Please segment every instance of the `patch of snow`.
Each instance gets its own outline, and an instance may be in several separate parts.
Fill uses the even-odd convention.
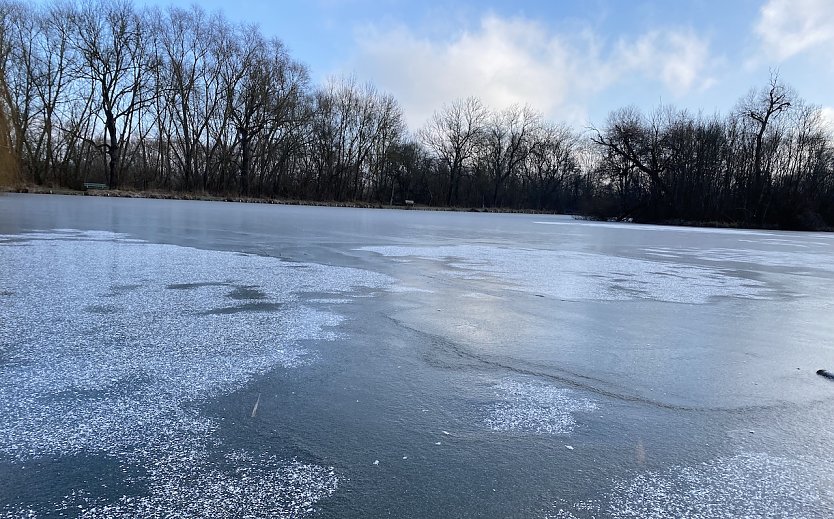
[[[507,379],[494,386],[497,401],[489,407],[485,421],[492,430],[502,432],[517,432],[539,434],[570,434],[577,425],[574,413],[589,412],[597,409],[596,403],[589,399],[581,397],[573,390],[555,387],[541,382],[523,381]]]
[[[588,503],[576,503],[573,507],[561,508],[554,514],[544,514],[548,518],[570,519],[578,516],[609,517],[614,519],[684,517],[695,519],[728,519],[740,517],[772,517],[802,519],[829,517],[834,505],[834,472],[828,460],[805,457],[790,459],[759,453],[746,453],[733,456],[721,457],[693,466],[677,466],[658,472],[643,472],[630,479],[614,480],[610,493],[599,501]]]
[[[299,345],[304,340],[330,341],[340,337],[335,328],[344,319],[338,314],[304,304],[304,293],[333,294],[342,303],[360,289],[384,290],[394,280],[368,271],[311,264],[286,263],[273,258],[142,242],[109,232],[64,230],[0,237],[26,241],[27,247],[0,245],[0,264],[7,265],[0,283],[4,295],[0,310],[0,455],[14,464],[40,458],[81,455],[114,457],[128,472],[143,471],[148,494],[103,503],[78,488],[74,514],[93,517],[167,515],[184,512],[194,516],[224,517],[229,511],[250,510],[256,515],[299,517],[336,489],[338,478],[332,468],[248,452],[230,452],[222,463],[214,458],[225,449],[215,434],[220,423],[199,413],[200,403],[245,387],[253,378],[278,368],[293,369],[313,362],[317,356]],[[19,503],[0,506],[0,513],[22,514],[30,505]],[[257,301],[239,299],[241,291],[258,295]]]

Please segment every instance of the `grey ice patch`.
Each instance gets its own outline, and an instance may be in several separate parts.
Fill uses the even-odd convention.
[[[89,305],[84,308],[85,311],[93,314],[104,315],[115,314],[119,312],[120,308],[114,305],[104,305],[100,304],[98,305]]]
[[[124,292],[128,292],[139,289],[143,286],[139,284],[115,284],[110,287],[110,291],[115,294],[123,293]]]
[[[150,490],[147,496],[125,496],[118,502],[103,503],[88,490],[78,489],[71,513],[89,517],[171,515],[190,509],[195,516],[222,516],[227,502],[251,508],[268,516],[298,517],[335,490],[337,477],[332,470],[298,461],[283,461],[243,452],[236,455],[242,465],[233,469],[208,462],[226,449],[216,435],[219,421],[200,414],[200,403],[243,388],[255,377],[280,368],[292,369],[309,363],[315,356],[300,346],[303,341],[334,341],[342,316],[330,310],[317,309],[303,303],[306,293],[322,294],[349,301],[358,293],[384,289],[393,279],[369,271],[311,264],[298,269],[278,259],[139,242],[112,233],[70,231],[22,235],[32,245],[24,249],[0,244],[0,264],[26,264],[28,268],[5,271],[2,288],[16,293],[0,305],[0,456],[15,464],[49,456],[102,456],[117,459],[130,473],[146,473],[139,482]],[[261,299],[243,301],[230,312],[212,310],[229,308],[229,287],[244,287],[265,294]],[[30,505],[21,503],[0,509],[0,514],[22,515]],[[220,274],[222,281],[210,281]]]
[[[268,296],[263,292],[255,287],[243,286],[236,287],[226,295],[228,298],[236,300],[259,300],[264,299]]]
[[[555,387],[541,382],[532,382],[512,380],[505,380],[494,386],[497,401],[490,406],[485,422],[488,427],[495,431],[506,432],[517,432],[539,434],[570,434],[576,426],[575,413],[592,411],[598,408],[594,401],[580,396],[573,390]]]
[[[605,505],[595,503],[595,511],[579,505],[573,510],[560,509],[558,513],[546,517],[573,518],[573,511],[584,517],[609,517],[614,519],[684,517],[696,519],[751,517],[768,517],[792,519],[807,519],[829,517],[834,505],[834,472],[829,461],[810,457],[790,459],[761,454],[741,454],[734,456],[717,458],[695,466],[676,466],[661,472],[649,472],[640,474],[631,479],[615,481]]]
[[[602,300],[611,301],[644,299],[679,303],[706,304],[716,297],[732,297],[750,299],[762,299],[772,296],[772,291],[764,282],[736,276],[732,271],[716,267],[705,267],[676,261],[643,259],[571,251],[507,248],[478,245],[457,245],[453,246],[421,247],[391,246],[365,247],[359,249],[391,257],[417,257],[422,259],[448,262],[444,275],[461,279],[483,280],[488,275],[525,291],[565,300]]]

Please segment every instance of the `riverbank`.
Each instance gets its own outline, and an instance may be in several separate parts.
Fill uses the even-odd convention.
[[[55,195],[108,197],[206,201],[217,202],[266,204],[324,207],[338,207],[376,209],[388,209],[455,212],[472,212],[506,214],[563,214],[554,212],[529,209],[456,207],[416,205],[393,205],[376,203],[349,201],[324,201],[233,196],[218,196],[206,194],[164,191],[114,190],[77,190],[65,188],[50,188],[41,186],[27,185],[26,186],[0,187],[0,193],[19,193]],[[746,223],[713,221],[668,220],[664,221],[624,221],[613,219],[605,219],[581,215],[572,215],[576,219],[605,222],[632,223],[651,225],[708,228],[824,232],[834,232],[834,228],[821,226],[814,228],[784,228],[773,226],[758,226]]]
[[[323,201],[233,196],[219,196],[204,194],[161,191],[116,190],[108,189],[76,190],[64,188],[51,188],[29,185],[0,188],[0,193],[19,193],[55,195],[137,198],[178,200],[188,200],[239,203],[250,203],[284,205],[295,205],[325,207],[342,207],[376,209],[388,209],[459,212],[476,212],[510,214],[514,213],[523,214],[559,214],[554,212],[523,209],[499,208],[478,208],[414,205],[393,205],[376,203],[349,201]]]

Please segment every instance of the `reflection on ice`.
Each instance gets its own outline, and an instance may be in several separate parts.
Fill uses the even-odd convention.
[[[550,225],[584,227],[593,227],[614,229],[618,231],[648,231],[682,233],[721,234],[737,235],[770,236],[776,236],[775,233],[765,231],[729,228],[704,227],[686,226],[678,226],[616,222],[582,221],[584,220],[573,220],[569,221],[536,221],[532,223],[540,225]]]
[[[785,267],[798,270],[819,269],[830,271],[834,271],[834,265],[831,264],[829,255],[825,253],[817,253],[792,250],[788,251],[768,250],[741,250],[721,248],[713,249],[690,249],[686,251],[701,260],[727,264],[731,262],[744,263],[774,267]]]
[[[477,274],[488,274],[528,292],[569,300],[624,300],[645,299],[682,303],[705,304],[715,297],[730,297],[756,299],[770,297],[770,290],[763,282],[739,277],[724,269],[707,267],[671,261],[643,259],[571,251],[507,248],[478,245],[458,245],[454,246],[420,247],[390,246],[364,247],[360,249],[389,257],[417,257],[430,260],[450,262],[446,274],[464,279],[484,279]]]
[[[543,434],[567,434],[572,432],[576,425],[574,413],[594,411],[598,407],[592,400],[581,397],[574,391],[555,387],[540,382],[522,381],[509,379],[501,382],[495,386],[497,402],[492,405],[485,420],[487,425],[495,431]]]
[[[199,413],[199,402],[240,389],[254,377],[279,367],[292,368],[311,361],[313,355],[299,346],[300,340],[334,340],[340,315],[303,304],[302,293],[332,294],[342,300],[358,288],[384,288],[390,278],[362,270],[308,264],[295,268],[271,258],[138,242],[108,232],[65,232],[25,234],[29,247],[0,246],[0,264],[17,266],[4,272],[0,288],[6,296],[0,308],[0,456],[19,463],[38,458],[81,454],[112,457],[147,474],[148,497],[125,496],[119,503],[101,503],[87,495],[79,505],[89,515],[144,515],[152,511],[164,515],[191,509],[194,515],[224,517],[222,503],[235,503],[271,516],[296,517],[337,487],[333,470],[296,461],[284,461],[238,452],[222,464],[213,458],[225,448],[214,435],[219,423]],[[23,512],[26,503],[0,506],[0,514]]]

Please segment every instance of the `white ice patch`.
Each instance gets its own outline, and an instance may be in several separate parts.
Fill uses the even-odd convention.
[[[272,258],[141,242],[114,233],[65,231],[0,237],[0,242],[25,239],[26,247],[0,245],[0,264],[5,266],[0,286],[0,456],[19,463],[32,459],[80,454],[113,457],[121,463],[147,472],[149,496],[109,504],[111,511],[134,515],[153,510],[164,515],[188,509],[199,511],[221,510],[226,502],[248,503],[277,517],[296,516],[335,489],[336,479],[331,469],[240,454],[233,472],[207,459],[209,453],[224,449],[214,434],[220,424],[198,412],[201,403],[242,388],[255,377],[280,367],[293,368],[309,362],[315,357],[301,346],[302,340],[333,341],[341,315],[304,305],[303,293],[330,294],[341,301],[359,289],[380,289],[389,286],[391,278],[359,269],[282,262]],[[248,477],[259,495],[234,490]]]
[[[315,298],[307,300],[310,303],[323,304],[334,305],[347,304],[351,302],[351,299],[337,298]]]
[[[405,285],[394,285],[385,290],[388,292],[395,293],[434,293],[434,291],[426,289]]]
[[[776,250],[768,251],[763,250],[743,249],[712,248],[714,249],[686,249],[692,256],[704,261],[723,263],[732,262],[757,265],[770,267],[789,268],[798,270],[817,269],[829,271],[834,271],[834,265],[830,260],[830,248],[818,253],[792,250],[780,251]]]
[[[205,460],[209,457],[205,451],[199,451],[199,456],[192,452],[181,458],[175,455],[166,455],[163,462],[153,466],[147,479],[148,493],[136,496],[124,495],[113,503],[84,490],[76,490],[64,496],[50,507],[50,513],[59,516],[70,516],[88,519],[99,518],[170,517],[203,518],[254,517],[299,518],[314,512],[316,503],[334,493],[338,487],[338,478],[333,468],[326,468],[292,459],[288,461],[265,455],[254,458],[249,454],[237,451],[226,454],[224,461],[226,466],[218,468]],[[0,509],[0,517],[38,517],[42,514],[32,508],[22,508],[12,512],[8,506]]]
[[[197,465],[188,467],[176,462],[168,467],[159,467],[150,478],[151,492],[145,496],[125,496],[116,504],[92,505],[81,516],[90,518],[135,517],[157,517],[161,511],[174,512],[181,517],[201,517],[221,518],[238,516],[292,518],[299,517],[314,511],[316,502],[333,494],[338,486],[338,479],[333,469],[302,463],[297,460],[283,461],[267,455],[253,458],[247,453],[233,452],[225,458],[233,465],[225,470]],[[188,477],[182,477],[185,469]]]
[[[361,249],[388,257],[418,257],[423,259],[450,262],[446,274],[464,279],[480,279],[473,272],[487,274],[514,285],[522,290],[565,300],[606,300],[610,301],[644,299],[682,303],[705,304],[715,297],[731,297],[753,299],[767,298],[772,293],[765,283],[732,275],[725,269],[700,266],[673,261],[640,259],[580,252],[506,248],[475,245],[424,247],[387,246],[365,247]]]
[[[734,456],[718,458],[696,466],[678,466],[659,472],[648,472],[627,480],[616,481],[609,496],[604,501],[591,503],[595,511],[579,502],[574,510],[561,509],[556,514],[546,514],[550,518],[574,518],[574,512],[583,517],[609,517],[615,519],[685,517],[693,519],[752,517],[764,517],[805,519],[829,517],[834,505],[834,473],[829,460],[806,457],[791,459],[770,456],[766,454],[742,454]]]
[[[581,397],[571,389],[558,388],[539,382],[525,382],[514,380],[504,380],[495,386],[497,402],[490,406],[485,422],[487,426],[496,431],[541,434],[570,434],[577,424],[573,413],[594,411],[598,407],[592,400]]]
[[[586,227],[592,227],[607,228],[619,230],[653,231],[662,232],[677,232],[711,234],[744,235],[765,236],[777,236],[777,234],[769,232],[754,230],[726,228],[698,227],[681,226],[641,224],[622,222],[608,222],[580,221],[575,220],[566,222],[550,221],[535,221],[534,224],[545,225],[573,226],[577,228]]]

